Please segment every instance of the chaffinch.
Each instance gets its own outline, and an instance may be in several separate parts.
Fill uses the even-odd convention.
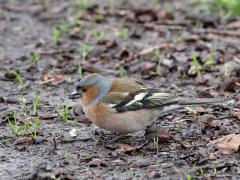
[[[159,117],[163,113],[170,111],[189,105],[200,105],[207,104],[222,103],[223,99],[207,98],[189,98],[177,97],[173,94],[161,92],[157,89],[149,89],[135,82],[125,79],[113,79],[101,76],[101,75],[94,73],[84,77],[77,83],[76,90],[68,96],[72,99],[80,98],[81,103],[86,116],[89,119],[97,126],[121,134],[130,133],[142,130],[150,124],[152,120]]]

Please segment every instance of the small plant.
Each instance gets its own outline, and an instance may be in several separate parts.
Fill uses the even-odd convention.
[[[52,30],[52,36],[55,43],[57,43],[60,37],[60,32],[57,27],[53,27]]]
[[[191,175],[187,175],[187,180],[192,180],[192,179]]]
[[[40,56],[39,55],[33,52],[32,54],[31,52],[31,62],[33,65],[37,64],[38,60],[39,62]]]
[[[81,0],[81,3],[79,5],[82,10],[86,10],[90,7],[91,3],[91,1],[89,0]]]
[[[128,29],[123,27],[119,29],[118,30],[118,36],[122,38],[126,38],[128,34]]]
[[[160,49],[159,48],[155,50],[154,51],[154,55],[157,61],[156,73],[159,75],[160,75],[160,71],[161,65],[160,67],[161,62]]]
[[[191,6],[193,9],[193,11],[199,13],[209,15],[213,13],[218,13],[220,16],[222,22],[223,20],[223,22],[230,18],[232,16],[238,16],[240,13],[240,1],[238,0],[209,0],[207,1],[192,1]]]
[[[10,128],[12,132],[18,136],[22,136],[31,135],[34,140],[37,136],[37,133],[39,129],[40,124],[39,119],[35,118],[32,122],[28,121],[25,121],[22,126],[18,120],[17,122],[16,111],[14,111],[13,114],[13,120],[10,120],[8,117],[8,123]]]
[[[68,123],[69,122],[68,118],[70,110],[69,111],[69,107],[62,103],[59,108],[59,113],[64,123]]]
[[[170,3],[165,3],[163,7],[165,12],[166,12],[170,13],[173,12],[174,8],[172,4]]]
[[[159,137],[157,137],[153,139],[153,142],[155,146],[157,151],[157,156],[159,154],[159,150],[160,146]]]
[[[40,123],[39,118],[38,120],[37,118],[32,121],[34,122],[25,121],[24,124],[24,129],[23,131],[25,135],[26,135],[30,134],[34,140],[37,136],[37,133],[39,129]]]
[[[215,65],[216,63],[215,58],[215,54],[216,54],[213,50],[208,56],[206,60],[204,62],[204,66],[206,66]]]
[[[92,48],[93,47],[88,44],[84,43],[84,45],[83,43],[80,49],[80,52],[84,61],[85,61],[88,56],[88,55],[92,49]]]
[[[61,20],[61,21],[58,26],[61,31],[63,32],[67,32],[69,30],[70,26],[65,20]]]
[[[118,65],[117,69],[118,67],[118,73],[120,77],[127,77],[128,75],[126,70],[122,65]]]
[[[11,130],[14,134],[19,135],[20,135],[19,129],[20,131],[19,121],[17,121],[16,112],[15,110],[13,113],[13,118],[12,116],[13,120],[13,123],[9,118],[8,116],[8,123]]]
[[[92,36],[97,40],[95,41],[99,41],[105,38],[105,36],[104,32],[100,31],[97,31],[96,27],[95,29],[94,27],[91,31]]]
[[[190,107],[185,107],[193,116],[196,116],[200,113],[198,111]]]
[[[36,116],[38,114],[39,100],[39,92],[37,92],[35,96],[35,101],[33,103],[33,107],[34,115]]]
[[[192,57],[193,64],[190,69],[189,72],[191,74],[201,74],[203,68],[201,64],[199,62],[196,56],[194,54]]]
[[[11,69],[12,70],[8,70],[8,74],[9,74],[15,77],[15,80],[21,84],[22,84],[22,79],[21,75],[17,70]]]

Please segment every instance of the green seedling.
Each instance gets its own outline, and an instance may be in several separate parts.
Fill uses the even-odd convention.
[[[84,45],[83,43],[80,49],[80,52],[84,61],[85,61],[93,47],[88,44],[84,43]]]
[[[197,74],[201,74],[203,68],[201,64],[199,62],[196,56],[194,54],[192,57],[193,64],[190,69],[189,71]]]
[[[55,43],[59,41],[60,36],[60,32],[57,27],[53,27],[52,30],[52,36],[53,40]]]
[[[201,23],[200,19],[196,19],[193,23],[194,28],[198,29],[202,27],[202,21]]]
[[[83,10],[87,10],[91,5],[93,1],[94,0],[81,0],[81,3],[79,4],[81,9]]]
[[[124,38],[126,38],[128,34],[128,29],[126,28],[121,27],[123,28],[118,29],[118,33],[117,33],[119,37]]]
[[[238,0],[210,0],[208,1],[195,1],[192,3],[190,3],[192,8],[193,8],[193,11],[196,12],[203,14],[210,15],[214,13],[216,13],[220,15],[221,21],[225,22],[228,19],[233,16],[238,16],[240,13],[240,1]]]
[[[192,179],[191,175],[187,175],[187,180],[192,180]]]
[[[36,116],[38,114],[39,100],[39,93],[36,93],[35,97],[35,101],[33,103],[33,107],[34,115]]]
[[[39,129],[40,123],[38,119],[37,118],[32,121],[34,122],[25,121],[23,125],[21,125],[19,121],[17,121],[16,115],[16,111],[14,111],[13,114],[13,121],[11,121],[8,117],[8,123],[10,128],[12,132],[18,136],[23,136],[28,135],[30,134],[34,140],[37,136],[37,133]]]
[[[73,8],[74,12],[80,9],[84,11],[86,11],[91,5],[95,3],[95,0],[71,0],[71,7]]]
[[[58,26],[61,31],[63,32],[67,32],[69,30],[70,26],[65,20],[61,20],[61,21]]]
[[[208,66],[215,65],[216,64],[215,57],[215,52],[214,51],[210,53],[204,63],[204,66]]]
[[[99,41],[105,38],[105,36],[104,32],[100,31],[97,31],[96,27],[95,29],[94,27],[91,31],[92,36],[94,37],[96,41]]]
[[[40,123],[39,118],[38,120],[37,118],[32,121],[34,122],[25,121],[24,124],[24,128],[23,132],[25,133],[22,133],[26,135],[30,134],[34,140],[37,136],[37,134],[39,129]]]
[[[59,113],[64,123],[68,123],[69,121],[68,117],[70,112],[69,107],[64,104],[61,104],[59,108]]]
[[[32,54],[31,52],[31,62],[33,65],[37,64],[38,60],[39,62],[40,56],[39,55],[33,52]]]
[[[121,78],[123,77],[127,77],[128,75],[126,70],[122,65],[118,65],[118,73]]]
[[[173,12],[174,8],[172,4],[168,3],[165,3],[163,7],[164,11],[169,13]]]
[[[17,121],[17,119],[16,115],[17,117],[16,112],[15,110],[13,113],[13,123],[8,117],[8,123],[11,130],[14,134],[19,135],[20,135],[20,130],[19,121]]]
[[[154,55],[157,61],[157,62],[156,72],[159,76],[160,74],[161,65],[160,67],[161,62],[160,49],[159,48],[155,50],[154,51]]]
[[[14,76],[16,81],[20,83],[21,85],[22,83],[22,79],[21,74],[17,71],[13,69],[8,71],[9,74]]]
[[[159,150],[160,146],[159,137],[157,137],[153,139],[153,142],[155,146],[157,151],[157,156],[159,154]]]

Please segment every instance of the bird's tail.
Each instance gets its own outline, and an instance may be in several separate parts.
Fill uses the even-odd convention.
[[[211,104],[216,105],[221,105],[224,107],[232,107],[234,104],[235,103],[233,99],[229,99],[211,98],[184,98],[180,97],[178,98],[174,98],[172,99],[168,102],[163,105],[159,106],[161,107],[161,113],[164,113],[172,111],[177,109],[182,108],[186,106],[203,105]]]
[[[229,102],[230,101],[232,101],[228,99],[212,98],[180,98],[177,100],[177,104],[180,105],[184,106],[191,105],[198,105],[213,104],[225,104]]]

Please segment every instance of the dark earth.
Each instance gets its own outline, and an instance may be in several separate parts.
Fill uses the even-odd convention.
[[[122,1],[34,0],[0,0],[0,180],[15,179],[154,179],[240,179],[240,155],[239,151],[240,113],[240,17],[236,14],[227,17],[214,11],[202,12],[201,8],[212,4],[202,5],[183,1]],[[226,104],[184,108],[160,117],[147,132],[134,133],[118,139],[118,135],[96,127],[84,116],[79,102],[67,99],[67,95],[73,90],[77,80],[92,72],[111,77],[127,77],[148,87],[157,88],[163,91],[186,97],[215,97],[235,100]],[[214,140],[219,140],[221,144],[225,143],[227,147],[217,146]],[[228,135],[232,137],[226,141],[219,139]],[[15,132],[11,125],[18,127]],[[39,104],[35,99],[39,96]],[[39,120],[39,127],[35,124]]]

